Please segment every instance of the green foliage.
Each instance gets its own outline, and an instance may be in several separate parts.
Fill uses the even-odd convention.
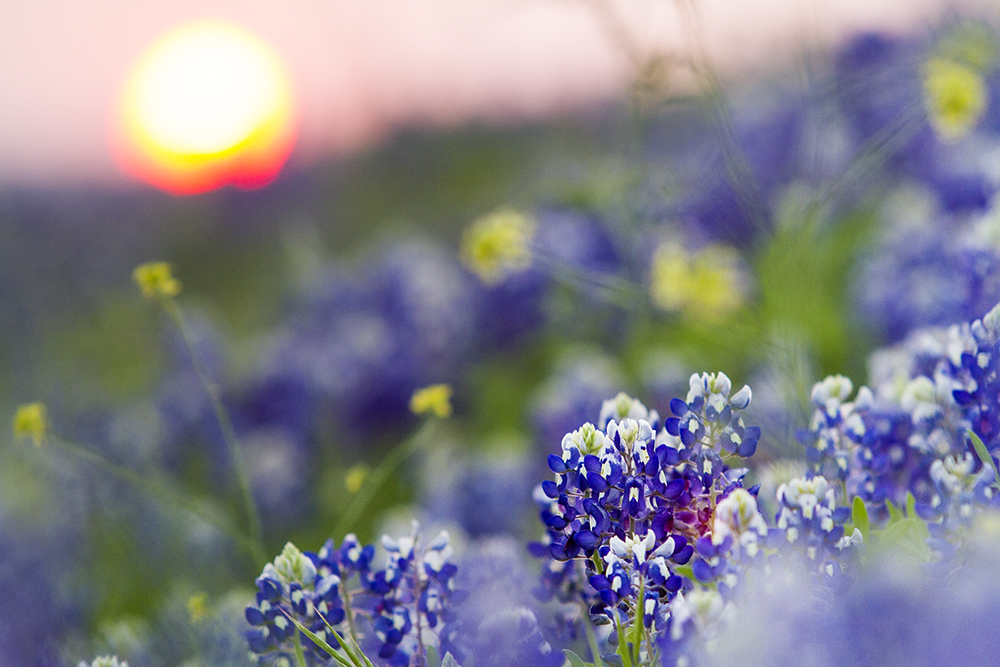
[[[867,543],[871,534],[870,525],[867,509],[865,503],[861,498],[856,496],[854,499],[852,509],[852,525],[860,531],[864,540]]]
[[[993,488],[1000,491],[1000,472],[995,461],[978,435],[969,429],[967,433],[972,443],[976,453],[984,465],[993,470],[994,474],[994,479]]]
[[[888,523],[884,529],[871,531],[871,540],[869,541],[868,558],[880,558],[893,553],[902,555],[923,563],[932,561],[933,552],[926,542],[930,535],[926,522],[916,514],[916,501],[912,494],[908,492],[906,500],[906,514],[890,501],[886,503],[890,518]]]
[[[593,667],[592,663],[587,663],[582,660],[577,654],[572,651],[568,649],[564,649],[564,653],[566,656],[571,667]]]

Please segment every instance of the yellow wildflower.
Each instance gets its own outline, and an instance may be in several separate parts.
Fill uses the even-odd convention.
[[[724,246],[711,245],[694,254],[689,253],[677,243],[665,243],[659,247],[655,254],[651,271],[650,295],[655,305],[666,311],[680,311],[692,317],[703,319],[717,319],[739,308],[743,304],[744,296],[736,251]]]
[[[360,490],[367,478],[369,473],[369,467],[363,464],[359,464],[352,467],[348,470],[345,476],[345,486],[348,492],[353,494]]]
[[[938,58],[934,58],[925,63],[923,75],[924,100],[930,124],[944,141],[955,141],[967,135],[975,126],[980,119],[986,107],[987,95],[986,85],[981,76],[973,69],[949,60]]]
[[[535,230],[535,223],[524,215],[511,209],[501,209],[476,220],[464,232],[461,244],[461,258],[464,265],[479,276],[484,282],[491,285],[499,283],[510,273],[522,271],[528,268],[531,262],[530,244]]]
[[[48,427],[45,404],[38,402],[22,405],[17,409],[13,421],[13,430],[16,438],[30,438],[36,446],[40,446],[44,440]]]
[[[188,599],[187,606],[191,623],[194,624],[198,622],[208,614],[208,598],[207,594],[203,592],[199,592]]]
[[[453,391],[451,386],[447,384],[436,384],[415,391],[411,398],[409,406],[411,411],[417,415],[432,413],[436,416],[443,419],[449,417],[452,413],[453,409],[450,401]]]
[[[145,297],[152,299],[157,298],[167,298],[177,296],[181,290],[181,284],[172,274],[172,268],[170,264],[165,262],[149,262],[136,267],[133,273],[133,277]]]

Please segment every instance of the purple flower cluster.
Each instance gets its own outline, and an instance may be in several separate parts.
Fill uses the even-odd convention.
[[[269,664],[280,659],[292,659],[296,641],[301,643],[307,661],[314,665],[324,664],[330,659],[326,652],[296,629],[293,618],[332,646],[338,645],[328,634],[330,626],[343,636],[350,631],[352,638],[390,665],[401,666],[409,664],[414,653],[423,654],[428,641],[433,641],[441,654],[463,655],[453,640],[457,624],[453,607],[464,601],[465,593],[454,589],[453,580],[459,568],[448,561],[452,553],[447,533],[442,532],[428,546],[420,548],[416,524],[411,535],[395,539],[384,536],[382,542],[387,554],[385,567],[377,571],[371,567],[375,552],[373,545],[362,546],[354,535],[347,535],[338,549],[330,539],[318,553],[302,553],[290,542],[272,564],[267,564],[257,581],[258,591],[255,603],[246,608],[246,619],[255,629],[246,632],[251,651]]]
[[[732,550],[738,552],[741,544],[755,552],[745,534],[767,535],[752,495],[741,488],[744,470],[730,470],[727,464],[733,457],[753,455],[760,429],[745,426],[739,413],[751,402],[749,386],[730,396],[731,383],[723,373],[692,375],[686,402],[676,398],[670,405],[674,415],[661,425],[659,415],[624,394],[605,402],[598,428],[588,423],[563,438],[561,455],[550,455],[547,461],[556,479],[541,483],[535,494],[547,532],[544,541],[530,545],[534,555],[549,559],[543,569],[542,595],[585,602],[593,615],[604,615],[616,622],[636,617],[649,629],[666,622],[669,601],[680,591],[684,581],[675,568],[689,564],[697,549],[703,553],[695,562],[699,580],[713,580]],[[729,507],[729,498],[740,499],[744,507]],[[750,516],[740,512],[752,506]]]

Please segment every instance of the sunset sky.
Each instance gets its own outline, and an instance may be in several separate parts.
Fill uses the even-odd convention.
[[[179,0],[169,3],[139,3],[122,0],[33,0],[29,2],[4,2],[0,13],[0,183],[116,183],[124,180],[112,159],[109,140],[122,84],[142,51],[167,30],[193,19],[214,18],[232,21],[270,43],[289,68],[300,121],[299,142],[291,159],[302,164],[334,152],[348,152],[378,139],[394,127],[409,123],[449,124],[471,119],[506,122],[560,111],[619,95],[629,76],[628,60],[616,44],[606,16],[614,16],[641,51],[684,52],[693,42],[680,17],[677,3],[669,0],[391,0],[290,0],[279,4],[248,0]],[[948,8],[990,7],[990,0],[752,0],[696,0],[704,31],[704,45],[724,74],[776,65],[807,48],[821,47],[860,29],[914,30],[930,23]]]

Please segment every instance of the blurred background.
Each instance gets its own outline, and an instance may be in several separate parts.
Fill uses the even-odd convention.
[[[537,532],[529,493],[564,433],[596,418],[602,401],[624,390],[663,412],[694,371],[719,371],[753,387],[755,418],[765,431],[756,459],[761,466],[802,453],[793,434],[808,418],[808,387],[830,372],[866,379],[868,354],[918,326],[980,317],[1000,299],[1000,83],[994,2],[895,1],[563,0],[290,3],[178,2],[155,6],[109,0],[81,4],[42,0],[0,7],[0,414],[35,399],[47,403],[53,429],[114,461],[239,513],[237,483],[210,402],[170,321],[134,288],[131,270],[149,259],[172,262],[200,358],[219,387],[244,448],[269,554],[290,539],[311,550],[341,527],[368,541],[407,512],[449,528],[470,544],[489,536],[531,537]],[[238,632],[206,640],[186,622],[190,597],[202,591],[219,611],[240,608],[260,567],[217,532],[78,459],[16,442],[8,434],[0,451],[0,579],[12,594],[0,604],[0,664],[69,665],[99,650],[115,650],[139,667],[246,654]],[[417,458],[380,489],[359,520],[345,521],[345,508],[364,480],[417,426],[407,406],[414,389],[440,382],[453,384],[455,412]],[[531,263],[492,274],[469,256],[470,224],[513,216],[529,221]],[[933,105],[937,61],[957,63],[973,76],[947,70],[942,79],[968,93],[958,110]]]

